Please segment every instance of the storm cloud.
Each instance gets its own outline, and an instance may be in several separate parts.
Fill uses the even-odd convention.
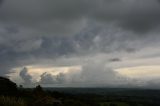
[[[146,63],[145,59],[152,59],[152,61],[158,60],[160,56],[160,51],[158,51],[160,43],[159,42],[160,38],[159,34],[160,22],[160,4],[159,0],[75,0],[11,0],[0,0],[0,56],[1,68],[0,75],[4,75],[12,73],[11,70],[18,67],[33,66],[41,66],[48,67],[75,66],[77,65],[82,67],[82,75],[79,75],[78,79],[70,78],[71,82],[81,81],[88,82],[92,81],[103,82],[103,84],[112,84],[114,83],[118,85],[115,70],[119,68],[144,65],[159,65],[158,62]],[[51,83],[64,82],[66,76],[62,73],[57,76],[53,76],[47,72],[41,75],[40,83]],[[31,82],[31,77],[26,68],[19,73],[23,80],[27,83]],[[107,67],[104,71],[104,63],[107,63]],[[98,62],[98,64],[92,64],[90,62]],[[90,64],[86,66],[86,64]],[[29,77],[27,81],[27,77]]]
[[[67,32],[73,31],[78,28],[79,29],[77,23],[82,22],[80,21],[84,19],[89,20],[94,20],[98,22],[108,23],[109,22],[114,22],[126,29],[128,29],[140,32],[147,31],[155,28],[159,26],[159,19],[160,15],[159,13],[160,9],[159,5],[160,5],[158,0],[151,0],[153,1],[147,0],[121,0],[117,1],[113,0],[114,1],[108,0],[92,0],[92,2],[89,0],[80,0],[76,1],[72,0],[63,1],[54,0],[50,1],[50,0],[45,1],[43,0],[36,0],[34,1],[30,0],[26,1],[18,0],[13,1],[11,0],[5,0],[2,5],[2,8],[0,12],[1,14],[1,20],[4,22],[10,22],[24,27],[33,28],[44,31],[48,33],[50,33],[49,32],[58,34],[58,33],[67,35],[66,31]],[[76,22],[76,25],[74,25],[74,22]]]

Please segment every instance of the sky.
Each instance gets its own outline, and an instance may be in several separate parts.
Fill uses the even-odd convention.
[[[22,84],[27,87],[31,87],[40,84],[47,87],[116,87],[137,87],[160,88],[160,34],[160,0],[0,0],[0,76],[6,76],[18,84]]]

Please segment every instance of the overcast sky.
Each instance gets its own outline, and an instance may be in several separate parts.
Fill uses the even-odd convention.
[[[9,78],[19,84],[23,84],[28,86],[32,86],[36,84],[41,84],[44,86],[72,86],[81,87],[94,86],[104,87],[111,86],[118,87],[122,86],[129,87],[153,87],[158,88],[160,84],[160,19],[160,0],[0,0],[0,76],[9,76]]]

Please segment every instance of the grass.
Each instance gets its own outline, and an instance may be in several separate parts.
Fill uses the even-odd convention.
[[[26,106],[26,102],[25,104],[24,100],[20,99],[21,98],[10,97],[4,96],[0,96],[0,106]]]

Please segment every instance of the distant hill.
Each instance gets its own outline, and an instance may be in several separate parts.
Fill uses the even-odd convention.
[[[2,77],[0,77],[0,95],[4,94],[2,95],[8,95],[15,94],[17,91],[17,87],[16,83],[13,82],[6,78]]]

